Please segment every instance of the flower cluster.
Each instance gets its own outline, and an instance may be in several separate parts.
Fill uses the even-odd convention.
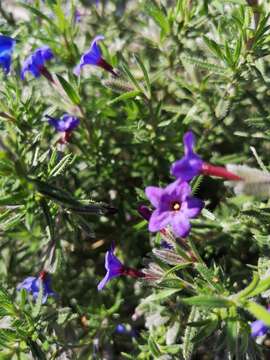
[[[163,241],[163,247],[169,251],[173,248],[174,237],[186,238],[190,233],[191,229],[190,219],[196,218],[201,212],[204,206],[204,202],[202,200],[192,196],[192,189],[189,183],[194,177],[200,175],[218,176],[233,181],[242,179],[225,168],[211,165],[204,162],[199,155],[194,152],[195,138],[193,133],[190,131],[185,134],[183,139],[184,145],[184,156],[171,165],[171,174],[177,178],[176,180],[164,188],[153,186],[148,186],[145,190],[146,195],[154,209],[153,211],[144,205],[140,206],[138,210],[142,217],[148,221],[148,228],[150,232],[161,232],[165,237],[165,241]],[[106,253],[105,262],[106,274],[102,281],[98,284],[98,289],[102,290],[109,280],[120,275],[125,275],[135,277],[144,277],[144,274],[136,270],[125,267],[114,254],[114,246]],[[194,253],[189,254],[191,261],[195,258]],[[172,251],[168,255],[175,257]],[[170,228],[173,234],[170,236]]]
[[[190,219],[196,218],[200,213],[204,205],[203,201],[192,196],[192,190],[189,183],[195,176],[202,175],[216,176],[232,181],[241,180],[241,178],[233,173],[222,167],[214,166],[203,161],[201,157],[194,152],[195,140],[194,134],[189,130],[183,137],[184,149],[184,156],[172,164],[171,169],[171,173],[177,180],[167,186],[163,189],[158,187],[150,186],[146,188],[145,193],[152,205],[155,209],[149,217],[149,231],[154,232],[160,231],[170,225],[175,236],[184,238],[189,235],[191,228]]]

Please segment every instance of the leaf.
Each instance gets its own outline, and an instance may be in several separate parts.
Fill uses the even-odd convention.
[[[228,300],[225,298],[213,296],[203,295],[197,295],[199,296],[195,296],[187,298],[181,298],[181,302],[182,302],[188,305],[203,307],[208,308],[228,308],[235,305],[232,301]]]
[[[170,32],[170,25],[168,20],[162,10],[153,4],[146,4],[145,7],[145,9],[148,14],[156,23],[163,31],[167,36]]]
[[[135,55],[135,58],[144,75],[144,78],[146,83],[148,95],[149,100],[151,97],[151,85],[149,76],[147,71],[142,61],[139,56]]]
[[[250,293],[252,293],[256,288],[259,282],[259,277],[257,273],[254,273],[253,276],[253,278],[249,285],[244,289],[238,293],[233,296],[234,299],[237,300],[243,299],[247,297],[249,297]]]
[[[134,91],[125,92],[127,93],[122,94],[119,96],[108,102],[108,105],[110,105],[120,101],[122,101],[134,98],[142,93],[140,92],[142,91],[136,90],[132,90]]]
[[[200,342],[208,337],[216,330],[219,323],[218,319],[213,319],[204,326],[200,328],[197,334],[192,338],[192,342],[196,343]]]
[[[56,29],[58,33],[58,29],[57,27],[52,20],[37,9],[31,6],[24,3],[20,3],[21,6],[29,10],[30,11],[39,18],[44,20],[50,24],[54,29],[55,31]]]
[[[224,56],[221,49],[221,46],[219,45],[213,40],[205,36],[203,36],[203,39],[206,44],[210,50],[211,50],[213,54],[217,56],[220,60],[224,61]]]
[[[49,177],[53,177],[57,176],[63,172],[66,168],[67,166],[71,164],[74,159],[74,157],[72,153],[65,155],[54,167],[49,173]]]
[[[79,95],[77,92],[69,82],[64,79],[61,75],[57,74],[56,75],[62,87],[68,96],[72,103],[76,105],[80,104],[81,100]]]
[[[142,93],[147,97],[147,93],[140,83],[139,83],[130,71],[123,56],[120,53],[120,57],[122,61],[122,66],[124,71],[131,82],[136,87],[138,91]]]
[[[192,355],[194,346],[194,342],[192,340],[197,333],[198,333],[198,328],[187,325],[185,331],[183,341],[183,348],[182,348],[184,360],[190,360]],[[200,317],[200,313],[198,308],[192,306],[190,314],[188,318],[188,323],[192,323],[197,321]]]
[[[203,208],[201,214],[206,218],[212,221],[215,221],[216,219],[215,215],[211,212],[205,208]]]
[[[250,301],[244,303],[243,308],[244,308],[250,312],[256,319],[263,321],[264,324],[268,326],[270,326],[270,313],[262,306],[254,302]]]
[[[162,354],[161,353],[157,344],[153,338],[153,337],[150,336],[148,342],[149,349],[151,353],[154,357],[154,358],[159,359]]]
[[[259,295],[269,289],[270,289],[270,276],[266,278],[261,280],[260,281],[257,285],[255,289],[248,294],[247,297],[250,298]]]
[[[178,290],[182,289],[186,287],[183,283],[179,278],[168,278],[164,279],[157,283],[161,287],[173,289],[178,289]]]
[[[43,285],[41,285],[41,280],[40,283],[39,291],[37,299],[36,298],[33,308],[32,315],[35,319],[39,314],[42,306],[42,303],[44,291]]]
[[[222,292],[223,288],[221,284],[220,283],[219,278],[218,280],[215,273],[215,272],[207,267],[205,264],[201,263],[197,263],[196,265],[195,263],[195,268],[206,282],[209,284],[210,288],[219,291],[217,292]],[[218,281],[219,282],[216,282],[216,278]]]
[[[182,289],[177,289],[173,288],[175,289],[167,289],[159,291],[157,294],[153,294],[149,296],[145,299],[143,300],[144,304],[146,302],[151,302],[164,300],[171,296],[177,292],[178,292]]]
[[[216,64],[210,63],[203,59],[198,58],[189,56],[184,54],[184,55],[181,56],[181,60],[191,64],[195,66],[197,66],[210,72],[217,74],[224,74],[224,75],[229,72],[228,71],[226,68]]]

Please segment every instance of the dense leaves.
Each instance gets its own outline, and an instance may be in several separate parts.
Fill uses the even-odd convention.
[[[170,229],[149,235],[147,221],[143,220],[137,210],[140,204],[150,205],[143,190],[149,186],[164,188],[175,179],[170,174],[170,166],[183,156],[182,136],[190,129],[197,137],[196,152],[205,162],[221,166],[243,164],[268,172],[269,168],[269,100],[270,48],[269,1],[262,2],[239,0],[230,1],[152,0],[146,1],[120,0],[80,1],[51,0],[15,1],[1,1],[0,33],[13,39],[8,54],[12,59],[9,74],[0,46],[0,252],[0,346],[3,359],[182,359],[267,359],[269,343],[266,334],[257,340],[251,337],[250,323],[256,319],[270,326],[270,316],[268,311],[270,283],[270,242],[269,179],[251,186],[255,195],[266,194],[263,199],[245,194],[238,195],[220,179],[200,175],[190,181],[193,195],[204,200],[206,206],[199,217],[191,220],[191,233],[186,239],[176,239]],[[18,292],[17,287],[26,277],[39,277],[42,270],[50,274],[55,295],[42,304],[44,288],[35,289],[36,300],[24,289]],[[105,275],[104,257],[114,241],[117,256],[126,267],[99,293],[96,287]],[[105,35],[98,43],[103,62],[82,66],[79,77],[73,72],[97,35]],[[33,57],[28,65],[39,77],[27,73],[23,81],[20,76],[25,59],[43,46],[49,47],[55,56],[44,63],[33,63]],[[63,131],[50,125],[48,118],[61,119],[64,114],[80,119],[78,127]]]

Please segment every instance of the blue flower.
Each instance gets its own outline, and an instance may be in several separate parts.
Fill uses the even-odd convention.
[[[35,301],[36,300],[37,300],[39,293],[41,285],[42,287],[42,292],[43,290],[42,299],[42,304],[46,303],[48,296],[55,296],[55,292],[51,289],[51,279],[49,274],[43,271],[42,271],[39,276],[40,277],[31,277],[33,276],[28,277],[21,283],[17,286],[17,290],[25,289],[27,292],[31,293]]]
[[[106,252],[105,259],[105,267],[107,271],[106,275],[98,285],[98,289],[99,291],[103,289],[104,287],[112,278],[117,277],[125,273],[125,268],[123,264],[120,261],[114,254],[114,245],[112,245],[110,250]]]
[[[77,117],[69,115],[70,114],[65,114],[60,118],[54,118],[48,115],[46,115],[46,118],[48,118],[48,123],[54,127],[56,131],[61,132],[70,132],[76,128],[79,124],[80,120]]]
[[[90,48],[81,56],[80,63],[75,67],[73,73],[79,77],[82,67],[86,65],[91,65],[98,66],[113,74],[114,76],[118,76],[117,75],[113,69],[113,67],[102,57],[102,53],[100,48],[98,45],[99,41],[104,39],[104,36],[100,35],[99,35],[94,38],[94,39],[91,44]]]
[[[3,69],[6,74],[8,74],[10,70],[11,60],[12,53],[16,42],[15,40],[9,37],[2,35],[0,35],[0,65]]]
[[[250,324],[251,328],[251,336],[254,337],[262,336],[266,334],[268,330],[268,327],[260,320],[256,320]]]
[[[129,330],[127,328],[124,324],[118,324],[115,328],[115,332],[118,334],[125,335],[133,337],[136,337],[137,335],[136,330],[133,329]]]
[[[185,133],[183,139],[184,147],[184,151],[185,155],[179,160],[173,163],[171,167],[171,174],[177,178],[186,181],[190,181],[194,177],[200,174],[202,170],[203,162],[202,160],[193,150],[195,143],[195,138],[193,133],[190,131]]]
[[[48,70],[46,69],[44,65],[47,61],[51,60],[54,56],[52,51],[48,46],[44,46],[37,49],[27,58],[26,59],[23,64],[21,74],[21,79],[24,80],[25,78],[25,74],[26,72],[30,72],[35,78],[40,77],[41,74],[44,74],[44,69],[47,74],[48,74]]]

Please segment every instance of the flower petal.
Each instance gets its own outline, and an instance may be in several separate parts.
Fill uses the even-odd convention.
[[[90,47],[81,57],[79,64],[74,68],[73,73],[78,76],[79,76],[80,73],[83,66],[88,65],[93,65],[97,66],[102,56],[101,50],[97,43],[99,43],[97,42],[104,39],[103,35],[97,35],[93,40]]]
[[[178,178],[184,181],[189,181],[194,177],[199,175],[201,171],[203,163],[203,162],[200,157],[194,154],[193,156],[185,156],[181,159],[173,163],[170,170],[170,173],[177,178]]]
[[[181,207],[181,211],[185,216],[189,218],[193,218],[197,217],[200,213],[204,206],[204,202],[201,200],[197,198],[192,197],[188,197],[185,202],[183,202]]]
[[[153,186],[150,186],[145,189],[145,193],[152,205],[156,208],[158,208],[161,197],[164,191],[162,188],[157,187]]]
[[[175,235],[180,237],[184,237],[188,236],[191,228],[190,222],[189,222],[188,218],[179,212],[179,213],[174,215],[172,218],[171,225],[172,225],[172,229]]]
[[[252,322],[250,326],[251,326],[251,336],[254,337],[262,336],[266,334],[268,329],[266,325],[260,320],[255,320],[257,321]]]
[[[152,214],[148,225],[149,231],[154,232],[158,231],[164,228],[170,223],[171,219],[171,213],[170,211],[166,211],[160,212],[159,210],[155,210]]]
[[[186,155],[190,155],[188,154],[193,153],[193,148],[195,144],[195,137],[192,131],[189,131],[185,133],[183,137],[184,149]]]

